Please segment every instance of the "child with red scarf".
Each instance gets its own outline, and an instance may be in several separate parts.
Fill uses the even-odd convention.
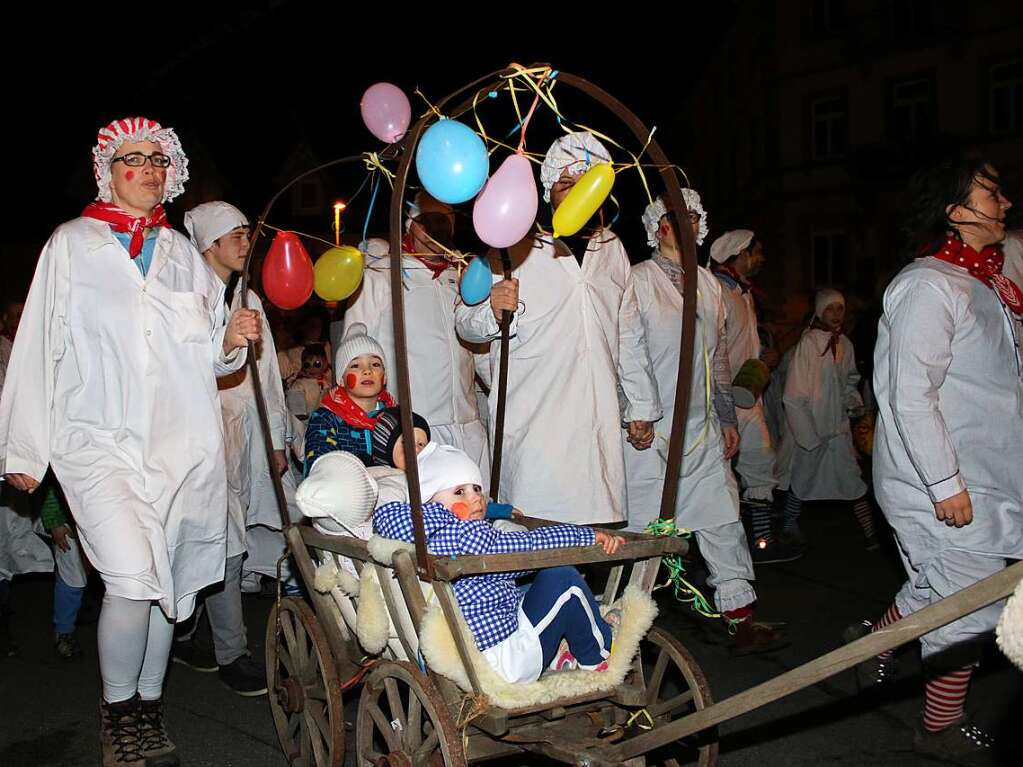
[[[367,334],[366,326],[355,322],[349,328],[339,347],[335,360],[339,383],[324,395],[319,407],[310,415],[305,440],[306,449],[304,475],[307,476],[314,462],[328,452],[343,451],[356,455],[366,466],[372,465],[372,434],[378,416],[387,408],[396,406],[396,402],[385,389],[384,352],[379,343]]]

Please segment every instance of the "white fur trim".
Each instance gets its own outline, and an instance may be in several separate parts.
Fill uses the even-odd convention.
[[[1014,593],[1009,599],[1000,617],[996,630],[997,643],[1002,652],[1023,672],[1023,580],[1021,580]]]
[[[484,693],[493,705],[508,708],[546,704],[562,698],[613,689],[621,684],[632,667],[632,662],[642,639],[650,629],[657,614],[657,606],[649,595],[634,586],[629,586],[618,605],[622,610],[621,627],[613,643],[607,671],[597,672],[580,670],[550,673],[533,682],[512,684],[501,678],[478,650],[465,623],[460,619],[460,627],[467,639],[470,654]],[[434,605],[426,612],[421,631],[421,652],[432,670],[453,681],[463,690],[470,691],[471,687],[452,635],[439,605]]]
[[[363,649],[372,656],[382,652],[387,645],[391,630],[391,623],[374,567],[366,565],[363,569],[360,581],[360,592],[356,620],[356,636]]]

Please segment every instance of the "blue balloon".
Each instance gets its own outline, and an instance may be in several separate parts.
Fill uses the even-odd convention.
[[[419,143],[416,156],[416,168],[421,182],[428,193],[443,203],[456,204],[472,199],[481,189],[486,181],[489,171],[489,159],[484,142],[471,128],[454,119],[441,119],[426,130]]]
[[[460,291],[463,301],[468,305],[476,305],[487,299],[491,293],[492,283],[492,274],[489,264],[486,259],[477,256],[473,258],[463,275],[460,284]]]

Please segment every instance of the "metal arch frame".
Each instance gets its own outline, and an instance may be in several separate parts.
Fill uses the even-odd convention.
[[[697,264],[695,239],[690,227],[680,227],[679,222],[687,220],[687,210],[675,170],[643,122],[623,104],[605,91],[581,77],[559,71],[557,80],[575,88],[593,99],[617,116],[643,145],[649,141],[647,150],[659,169],[667,194],[668,210],[676,215],[670,218],[678,242],[682,244],[684,272],[692,277],[685,281],[683,291],[684,303],[678,374],[664,488],[662,493],[660,518],[674,519],[682,457],[685,417],[689,404],[696,312],[696,274]],[[404,301],[401,279],[401,237],[403,230],[403,204],[409,172],[416,149],[426,128],[438,119],[435,112],[429,112],[419,119],[406,135],[403,144],[403,151],[395,179],[390,208],[392,314],[397,362],[398,393],[403,434],[402,439],[415,534],[417,566],[421,577],[432,582],[434,575],[432,558],[427,552],[417,465],[415,457],[407,350]],[[480,78],[446,96],[436,104],[436,112],[453,100],[469,92],[506,90],[509,76],[520,70],[508,67]],[[460,113],[471,106],[475,99],[469,98],[453,110]],[[505,392],[500,390],[498,398],[503,399]],[[544,66],[536,63],[529,68]]]

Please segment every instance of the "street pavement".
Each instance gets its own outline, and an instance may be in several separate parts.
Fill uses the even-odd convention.
[[[836,648],[842,628],[853,622],[880,615],[903,580],[893,548],[866,553],[850,509],[837,505],[808,505],[803,524],[811,544],[805,557],[794,563],[758,567],[759,619],[784,623],[792,644],[775,654],[732,658],[721,630],[674,600],[667,588],[657,593],[662,615],[657,622],[682,640],[702,665],[717,701],[751,687]],[[867,765],[871,767],[955,764],[914,755],[911,735],[919,720],[922,688],[917,649],[911,646],[900,653],[900,681],[880,695],[858,694],[850,671],[720,726],[721,766]],[[0,767],[94,767],[99,764],[98,733],[99,680],[94,624],[79,627],[78,633],[85,652],[80,662],[63,663],[54,656],[50,623],[52,577],[34,576],[16,580],[12,590],[16,633],[23,647],[19,656],[0,659]],[[284,764],[265,698],[241,698],[221,685],[216,674],[202,674],[172,663],[165,696],[169,729],[186,767],[279,767]],[[1008,664],[991,643],[972,687],[969,704],[979,722],[993,729],[1007,751],[992,763],[1021,766],[1023,675]],[[273,601],[247,596],[244,600],[250,647],[255,656],[263,658],[265,626]],[[357,694],[346,698],[346,720],[354,722]],[[506,760],[503,765],[544,763],[535,757]],[[355,764],[350,751],[345,764]]]

